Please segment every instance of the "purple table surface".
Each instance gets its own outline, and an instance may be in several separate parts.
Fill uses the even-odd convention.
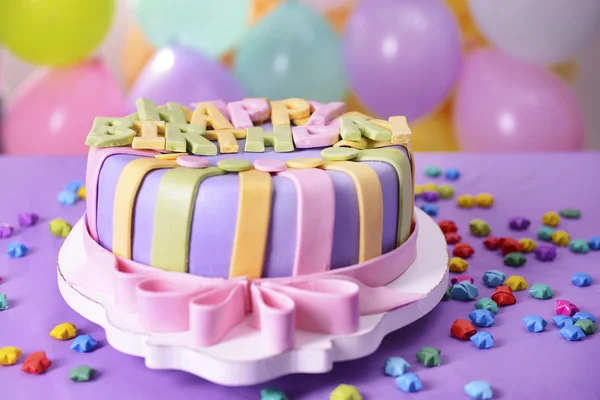
[[[42,218],[36,227],[17,228],[13,238],[0,240],[0,291],[7,294],[11,307],[0,313],[0,346],[17,346],[25,353],[16,366],[0,367],[0,391],[2,399],[222,399],[260,399],[259,389],[266,386],[280,388],[292,399],[326,399],[338,384],[345,383],[357,386],[366,400],[407,398],[381,370],[387,357],[400,356],[408,360],[423,381],[424,391],[411,396],[417,399],[465,399],[464,385],[472,380],[486,380],[492,384],[496,399],[541,399],[600,398],[600,381],[597,374],[597,361],[600,357],[600,335],[593,335],[579,342],[569,342],[562,338],[551,321],[555,308],[554,300],[537,300],[524,291],[516,293],[517,305],[500,309],[493,327],[481,329],[494,335],[495,348],[480,351],[469,341],[461,341],[450,336],[450,326],[456,318],[467,319],[474,302],[444,301],[424,318],[386,337],[378,351],[367,358],[336,364],[332,372],[319,375],[302,374],[284,377],[275,381],[250,387],[233,388],[221,387],[184,372],[150,370],[145,367],[142,359],[119,353],[108,345],[103,329],[79,316],[66,305],[58,291],[56,280],[56,259],[62,240],[51,236],[47,221],[60,216],[74,224],[85,210],[83,201],[71,207],[60,206],[55,196],[70,180],[84,178],[85,157],[0,157],[0,222],[15,224],[19,212],[37,212]],[[466,274],[475,278],[480,297],[490,297],[494,290],[484,287],[481,278],[486,270],[497,269],[508,275],[522,275],[529,284],[546,283],[555,290],[557,299],[567,299],[600,318],[600,251],[584,255],[574,254],[567,248],[560,248],[555,262],[541,263],[530,254],[525,266],[519,269],[503,266],[501,254],[484,249],[481,239],[469,235],[468,222],[479,217],[490,223],[494,236],[535,237],[544,212],[569,207],[582,210],[581,220],[562,220],[560,226],[575,238],[589,238],[600,233],[599,179],[600,154],[594,153],[566,154],[483,155],[479,154],[418,154],[417,183],[433,182],[452,184],[458,194],[488,192],[495,196],[495,205],[489,209],[458,209],[454,200],[440,200],[438,220],[450,219],[456,222],[462,235],[476,250]],[[70,350],[70,343],[49,338],[51,328],[62,322],[73,322],[81,333],[90,334],[99,341],[99,347],[89,354],[81,354]],[[25,355],[43,349],[52,361],[52,367],[41,377],[20,372]],[[442,366],[426,369],[417,362],[415,354],[423,346],[433,346],[442,350]],[[456,182],[426,178],[422,170],[430,165],[459,168],[463,176]],[[67,372],[78,365],[88,365],[99,371],[92,382],[72,383]],[[521,321],[523,317],[538,314],[550,322],[545,331],[537,334],[528,332]],[[10,259],[5,249],[14,239],[30,246],[30,253],[23,259]],[[579,288],[570,283],[571,275],[580,271],[589,273],[598,282],[587,288]],[[508,230],[509,218],[521,215],[532,220],[532,226],[522,233]]]

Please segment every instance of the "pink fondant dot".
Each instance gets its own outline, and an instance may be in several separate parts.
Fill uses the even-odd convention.
[[[176,159],[176,164],[182,167],[193,168],[207,168],[210,164],[206,158],[194,156],[181,156]]]
[[[285,162],[281,160],[271,159],[259,159],[252,162],[255,169],[260,171],[273,173],[275,172],[279,172],[283,171],[287,169]]]

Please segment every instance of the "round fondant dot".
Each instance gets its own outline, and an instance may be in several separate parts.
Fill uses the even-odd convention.
[[[344,161],[353,159],[357,157],[359,153],[359,150],[353,148],[337,147],[332,147],[321,150],[321,156],[326,159],[332,161]]]
[[[286,163],[282,160],[270,159],[261,159],[253,161],[253,165],[255,169],[260,171],[273,173],[275,172],[279,172],[283,171],[287,169]]]
[[[291,168],[301,169],[305,169],[316,168],[324,164],[325,160],[320,158],[297,158],[299,159],[294,159],[286,161],[286,165]]]
[[[252,164],[250,161],[243,159],[229,158],[231,159],[225,159],[218,161],[217,166],[221,169],[230,172],[242,172],[248,170],[252,168]]]
[[[155,155],[156,160],[157,159],[166,160],[175,160],[180,157],[182,156],[186,156],[188,154],[186,153],[164,153]]]
[[[181,156],[176,159],[177,165],[188,168],[205,168],[209,166],[209,162],[206,158],[194,156]]]

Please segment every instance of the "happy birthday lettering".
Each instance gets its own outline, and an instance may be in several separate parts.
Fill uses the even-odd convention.
[[[207,156],[226,153],[239,153],[238,139],[245,139],[244,152],[264,152],[266,147],[273,147],[274,152],[290,152],[297,148],[311,148],[333,146],[353,147],[363,149],[405,144],[409,142],[411,133],[405,117],[392,117],[388,120],[379,120],[358,112],[346,112],[345,104],[340,102],[322,103],[296,98],[275,101],[259,98],[250,98],[226,104],[220,100],[193,104],[189,107],[176,103],[157,106],[152,100],[140,99],[136,102],[137,112],[125,118],[112,118],[96,117],[85,144],[92,147],[130,146],[135,149],[148,149],[166,152],[189,152],[193,154]],[[272,131],[266,131],[262,125],[270,120],[273,127]]]

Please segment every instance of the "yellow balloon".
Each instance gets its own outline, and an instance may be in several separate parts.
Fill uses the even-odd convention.
[[[567,60],[567,61],[551,66],[550,69],[553,72],[566,82],[566,83],[571,84],[575,83],[579,77],[580,71],[580,66],[578,60]]]
[[[129,26],[122,52],[121,64],[127,88],[129,88],[135,81],[143,68],[154,54],[156,50],[152,44],[147,40],[140,27],[136,22],[132,21]]]
[[[447,4],[457,19],[459,24],[461,33],[463,40],[464,49],[468,52],[478,47],[486,47],[488,44],[483,35],[482,35],[472,17],[467,0],[445,0]]]
[[[351,14],[354,8],[358,4],[351,2],[340,7],[329,10],[325,12],[325,16],[331,24],[334,30],[339,33],[343,33],[345,31],[346,25]]]
[[[36,65],[59,66],[66,66],[82,60],[89,56],[103,40],[111,25],[115,7],[115,0],[0,0],[0,43],[22,60]]]
[[[448,101],[443,107],[434,113],[410,125],[412,133],[411,143],[414,151],[419,152],[449,152],[458,151],[459,147],[451,118],[452,102]]]

